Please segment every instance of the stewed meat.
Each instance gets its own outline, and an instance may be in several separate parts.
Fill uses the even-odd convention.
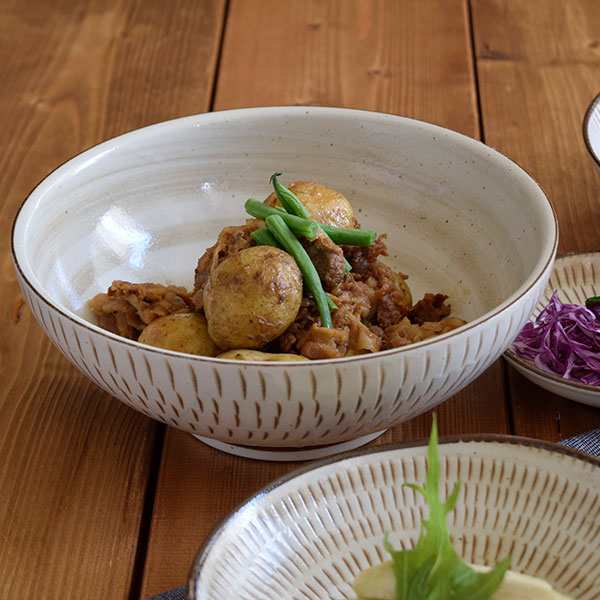
[[[179,312],[192,311],[193,305],[189,292],[184,287],[168,286],[152,283],[131,283],[124,281],[114,281],[106,293],[97,294],[89,303],[89,307],[96,317],[100,326],[108,330],[130,339],[136,339],[144,328],[156,318]]]
[[[322,328],[318,311],[312,298],[304,298],[298,317],[283,335],[274,342],[274,347],[280,351],[299,353],[311,359],[327,358],[372,352],[402,346],[440,334],[464,324],[461,319],[445,319],[451,311],[444,294],[428,294],[413,306],[411,293],[406,281],[406,275],[396,272],[377,258],[388,254],[383,235],[370,247],[344,247],[345,257],[354,267],[350,273],[342,273],[341,281],[335,287],[325,286],[337,307],[332,313],[333,329]],[[324,271],[319,274],[324,278]]]
[[[405,317],[402,321],[394,325],[388,327],[384,330],[383,345],[383,349],[399,347],[424,340],[448,332],[465,324],[464,320],[456,318],[447,318],[437,322],[425,322],[420,325],[411,323],[409,319]]]
[[[426,293],[423,298],[416,303],[411,309],[408,315],[411,322],[420,325],[426,322],[437,322],[449,316],[451,312],[451,306],[445,302],[449,296],[441,294]]]
[[[346,355],[348,347],[349,332],[345,329],[327,328],[313,325],[300,340],[299,346],[299,350],[302,355],[310,359],[317,359],[338,358]]]
[[[369,271],[370,267],[376,262],[379,256],[387,256],[388,252],[385,242],[386,234],[381,234],[372,245],[366,247],[354,246],[342,246],[345,258],[348,260],[352,267],[353,274],[362,274]]]
[[[326,291],[331,291],[343,281],[345,274],[344,265],[345,267],[344,254],[341,247],[332,242],[330,238],[321,230],[319,230],[319,236],[314,240],[303,244],[321,279],[323,286]]]

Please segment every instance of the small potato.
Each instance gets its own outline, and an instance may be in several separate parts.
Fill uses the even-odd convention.
[[[352,206],[345,196],[339,192],[318,183],[298,181],[293,183],[287,187],[299,198],[310,213],[313,219],[323,224],[345,228],[353,228],[357,226]],[[279,200],[273,192],[264,202],[270,206],[280,206]]]
[[[217,266],[206,283],[203,293],[203,304],[208,324],[209,335],[222,350],[240,348],[258,349],[282,334],[297,317],[302,297],[302,276],[294,259],[284,251],[270,246],[255,246],[243,250],[227,258]]]
[[[207,356],[214,356],[220,351],[208,334],[207,322],[203,315],[196,313],[176,313],[156,319],[146,326],[139,337],[139,341],[148,345],[185,353]]]
[[[231,350],[218,355],[217,358],[236,360],[271,361],[271,362],[288,361],[305,361],[310,360],[305,357],[297,354],[275,353],[268,353],[254,350],[242,349]]]

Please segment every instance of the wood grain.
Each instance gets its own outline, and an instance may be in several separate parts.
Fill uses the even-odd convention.
[[[380,110],[429,120],[477,137],[478,127],[466,3],[448,0],[395,2],[328,1],[294,2],[235,0],[231,1],[217,86],[215,109],[262,105],[318,104]],[[220,454],[178,431],[168,430],[155,503],[143,589],[144,597],[184,583],[197,548],[221,518],[256,490],[294,468],[294,464],[259,463]],[[501,365],[495,364],[478,381],[439,409],[442,432],[447,433],[508,430]],[[386,433],[377,443],[426,437],[431,419],[423,416]]]
[[[375,110],[423,119],[452,128],[474,137],[479,135],[473,72],[466,4],[463,0],[351,1],[294,1],[283,3],[270,0],[258,4],[250,0],[232,0],[218,81],[215,110],[279,104],[337,106]]]
[[[595,0],[534,0],[527,2],[512,0],[474,0],[473,19],[485,141],[517,161],[539,182],[555,206],[560,226],[560,252],[597,251],[600,245],[600,171],[587,153],[581,132],[582,120],[587,106],[600,89],[600,4]],[[536,387],[514,372],[509,377],[516,433],[556,440],[600,426],[600,411],[559,398]]]
[[[0,205],[0,320],[3,328],[0,338],[0,503],[0,598],[124,598],[129,597],[152,452],[159,426],[106,395],[80,375],[46,339],[19,297],[9,249],[10,227],[18,206],[32,187],[53,168],[80,150],[122,131],[181,114],[206,110],[209,102],[223,15],[223,2],[170,2],[166,12],[160,0],[139,2],[83,2],[39,0],[35,2],[4,2],[0,7]]]
[[[576,403],[557,396],[546,391],[529,381],[510,366],[508,379],[516,432],[520,435],[548,440],[557,442],[563,439],[600,427],[600,409]]]

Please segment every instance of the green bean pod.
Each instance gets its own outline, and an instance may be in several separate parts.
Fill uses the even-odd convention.
[[[245,204],[245,208],[248,213],[256,218],[265,220],[270,215],[278,215],[282,217],[290,229],[298,236],[303,237],[310,241],[316,239],[318,235],[318,224],[312,221],[299,217],[295,216],[284,211],[282,209],[270,207],[254,199],[248,199]]]
[[[310,218],[310,213],[296,195],[278,181],[278,177],[282,175],[281,173],[275,173],[271,176],[270,181],[273,186],[277,197],[284,208],[288,213],[305,218]]]
[[[328,328],[332,328],[332,322],[328,296],[325,292],[318,274],[310,258],[301,244],[293,234],[281,215],[270,215],[265,218],[266,225],[275,238],[281,245],[296,261],[303,275],[306,286],[312,295],[318,308],[320,314],[322,326]]]
[[[315,228],[320,227],[330,238],[335,244],[344,245],[369,246],[375,241],[377,233],[371,230],[357,229],[348,229],[325,225],[287,213],[283,209],[266,205],[255,199],[248,199],[245,204],[245,209],[250,215],[263,220],[270,215],[278,215],[282,217],[290,229],[297,235],[304,237],[310,241],[315,240],[318,234]]]
[[[369,246],[373,244],[376,239],[377,235],[375,231],[363,229],[358,229],[340,228],[328,225],[318,224],[327,234],[333,242],[339,245]]]
[[[250,234],[253,240],[259,245],[265,245],[280,248],[280,245],[272,234],[266,227],[263,227],[254,231]]]

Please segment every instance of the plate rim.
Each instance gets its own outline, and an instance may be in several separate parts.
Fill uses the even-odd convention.
[[[323,467],[354,458],[410,448],[427,448],[427,438],[421,438],[416,440],[392,443],[356,450],[326,458],[295,469],[267,484],[238,505],[231,511],[213,528],[199,548],[196,554],[189,572],[187,584],[187,600],[203,600],[196,593],[196,583],[201,575],[205,564],[210,553],[226,530],[229,525],[251,508],[257,500],[292,480]],[[600,457],[591,456],[573,448],[544,440],[507,434],[493,434],[452,435],[440,437],[439,446],[470,442],[487,443],[500,443],[544,450],[552,453],[564,455],[589,464],[600,469]]]
[[[523,369],[535,374],[544,379],[552,382],[560,386],[576,389],[600,395],[600,386],[595,386],[564,378],[555,373],[541,369],[531,361],[520,357],[511,349],[507,349],[503,356],[508,362]]]

